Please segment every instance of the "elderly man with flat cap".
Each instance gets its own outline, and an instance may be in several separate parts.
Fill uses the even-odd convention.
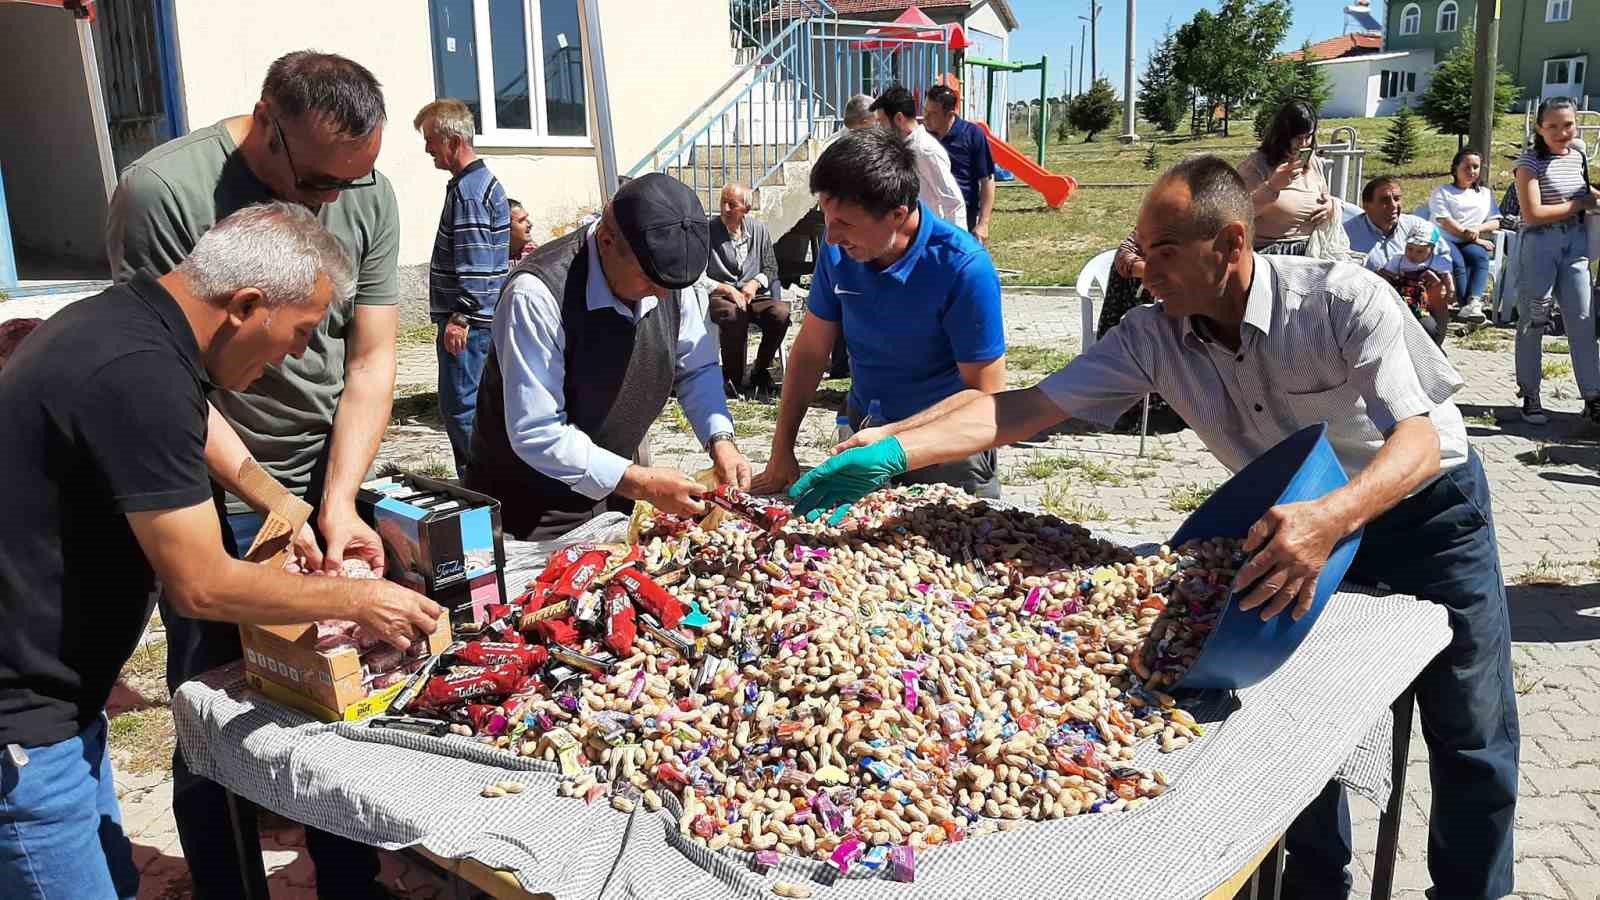
[[[655,172],[627,182],[595,222],[530,253],[507,278],[492,329],[492,349],[483,375],[466,486],[500,499],[505,533],[521,538],[553,538],[607,508],[627,509],[633,500],[647,500],[663,511],[691,515],[704,513],[703,486],[676,469],[636,464],[631,458],[674,390],[720,482],[748,488],[751,466],[736,446],[723,391],[717,343],[708,333],[706,299],[694,285],[706,267],[709,250],[708,219],[695,192],[672,178]]]

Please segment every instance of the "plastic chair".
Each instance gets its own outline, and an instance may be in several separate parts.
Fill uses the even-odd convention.
[[[1080,300],[1081,330],[1081,344],[1083,352],[1087,352],[1097,340],[1096,333],[1097,319],[1094,307],[1096,300],[1095,292],[1098,288],[1098,299],[1103,300],[1108,286],[1113,262],[1117,251],[1113,249],[1100,253],[1090,260],[1080,272],[1075,289]],[[1142,402],[1140,436],[1138,456],[1142,458],[1145,454],[1150,404],[1150,395],[1146,393]]]

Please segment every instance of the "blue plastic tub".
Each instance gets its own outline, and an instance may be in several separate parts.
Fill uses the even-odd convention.
[[[1174,548],[1192,539],[1242,538],[1267,510],[1276,505],[1318,499],[1347,484],[1348,478],[1326,438],[1326,424],[1317,424],[1291,435],[1232,477],[1186,520],[1168,544]],[[1212,634],[1208,638],[1197,660],[1176,687],[1182,689],[1236,689],[1251,686],[1276,670],[1291,655],[1311,629],[1330,595],[1338,588],[1360,545],[1360,531],[1336,544],[1318,580],[1313,604],[1307,615],[1295,622],[1287,610],[1265,622],[1259,617],[1260,609],[1242,612],[1236,608],[1239,596],[1231,594]]]

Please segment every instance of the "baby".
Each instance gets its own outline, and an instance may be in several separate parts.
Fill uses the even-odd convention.
[[[1449,321],[1447,298],[1454,292],[1448,257],[1436,253],[1439,240],[1437,226],[1418,220],[1406,225],[1404,253],[1390,257],[1376,272],[1391,284],[1409,309],[1413,312],[1436,343],[1442,346]]]

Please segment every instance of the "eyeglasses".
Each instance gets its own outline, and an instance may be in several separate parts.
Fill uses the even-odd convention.
[[[307,179],[300,176],[296,167],[286,138],[278,120],[274,117],[272,121],[279,141],[283,148],[297,190],[309,192],[335,192],[370,187],[376,184],[375,170],[361,179],[347,180],[328,178]]]

